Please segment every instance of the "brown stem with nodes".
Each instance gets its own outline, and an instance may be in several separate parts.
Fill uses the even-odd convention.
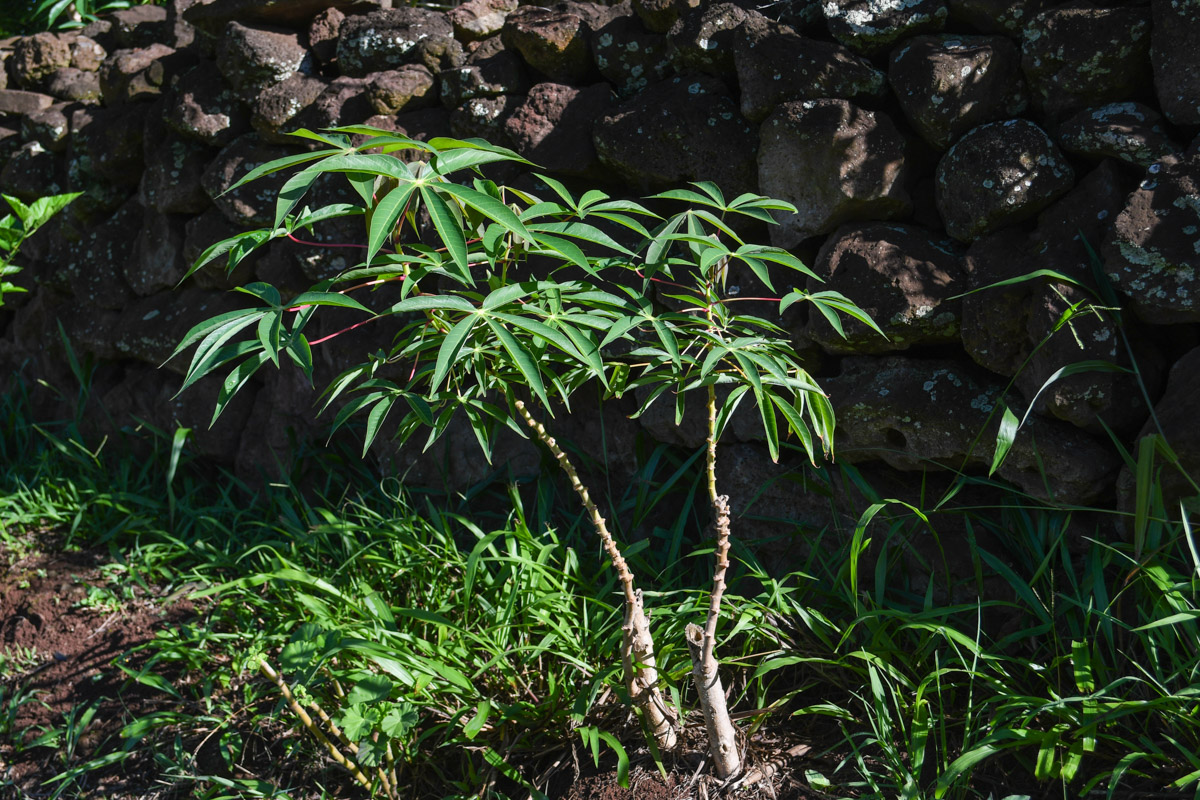
[[[650,632],[641,592],[635,588],[634,578],[607,527],[606,521],[591,498],[569,458],[541,423],[532,416],[523,401],[516,400],[514,405],[526,423],[554,456],[588,513],[592,524],[617,573],[625,598],[625,620],[623,626],[622,660],[626,682],[633,704],[641,709],[657,745],[661,751],[672,751],[676,745],[675,717],[667,705],[657,684],[657,673],[653,640]]]
[[[372,787],[372,782],[355,762],[346,757],[341,751],[324,733],[295,698],[280,674],[264,659],[259,662],[259,669],[262,674],[276,684],[290,709],[301,723],[328,752],[335,762],[347,770],[357,782],[369,791]]]
[[[716,626],[719,620],[721,602],[725,588],[725,578],[729,563],[728,555],[730,542],[730,511],[727,495],[717,495],[715,474],[717,438],[716,422],[717,418],[715,386],[709,384],[707,397],[708,423],[706,470],[709,499],[714,511],[716,536],[716,558],[709,608],[704,629],[692,623],[685,627],[685,636],[693,667],[693,674],[707,728],[710,751],[718,777],[725,780],[735,777],[742,769],[736,741],[736,730],[729,716],[724,692],[719,675],[719,665],[714,655]]]

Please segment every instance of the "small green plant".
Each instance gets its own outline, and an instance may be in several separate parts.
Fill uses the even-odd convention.
[[[128,8],[137,5],[161,5],[160,0],[42,0],[32,11],[31,16],[35,25],[42,30],[68,30],[81,27],[97,19],[100,15]]]
[[[0,679],[12,679],[27,672],[38,664],[40,660],[40,656],[36,648],[19,645],[15,645],[0,651]]]
[[[13,264],[21,245],[52,217],[81,194],[69,193],[39,199],[28,205],[16,198],[8,195],[0,195],[13,211],[0,219],[0,307],[4,306],[4,294],[21,293],[28,291],[10,282],[10,278],[22,270]]]
[[[427,448],[462,414],[489,461],[500,428],[531,434],[548,449],[567,476],[620,579],[625,606],[622,664],[630,697],[661,751],[675,748],[677,717],[660,690],[654,644],[639,588],[605,520],[568,456],[545,425],[582,387],[598,385],[608,397],[636,391],[644,395],[639,412],[668,396],[681,423],[688,394],[699,391],[707,414],[707,486],[716,537],[716,564],[706,624],[689,626],[686,638],[717,773],[723,780],[741,772],[740,759],[713,653],[729,556],[729,500],[716,487],[717,440],[747,396],[757,409],[771,457],[778,458],[781,436],[791,432],[812,461],[833,445],[834,414],[829,402],[798,360],[785,331],[767,319],[740,313],[742,301],[771,302],[780,314],[796,301],[809,301],[840,330],[839,312],[873,325],[865,313],[837,293],[793,290],[783,298],[748,298],[728,282],[731,268],[744,268],[770,289],[773,269],[814,276],[797,258],[782,249],[746,242],[737,231],[738,221],[772,224],[774,211],[795,211],[789,204],[749,193],[728,201],[714,184],[703,182],[650,197],[659,204],[681,203],[684,209],[665,218],[640,204],[592,190],[577,197],[555,179],[539,176],[550,192],[546,199],[483,179],[477,168],[495,162],[529,163],[514,153],[479,140],[432,139],[428,144],[369,127],[351,126],[324,133],[298,132],[326,148],[280,159],[254,169],[234,185],[304,164],[280,189],[273,227],[236,235],[207,249],[191,271],[223,257],[229,270],[256,247],[330,218],[360,215],[366,219],[365,261],[291,299],[264,282],[239,288],[260,305],[222,314],[192,328],[175,353],[195,348],[181,392],[207,374],[230,367],[216,402],[214,420],[259,368],[288,358],[312,378],[314,345],[304,331],[320,307],[339,306],[364,314],[356,326],[391,318],[399,323],[388,344],[333,380],[324,393],[324,408],[340,402],[333,427],[365,414],[364,455],[388,422],[401,443],[425,429]],[[299,205],[319,176],[341,172],[363,201],[311,210]],[[391,154],[412,151],[425,160],[407,163]],[[470,170],[477,174],[469,183],[451,177]],[[424,211],[432,222],[423,230],[417,213]]]

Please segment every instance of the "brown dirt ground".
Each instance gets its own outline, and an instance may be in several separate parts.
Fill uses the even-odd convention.
[[[119,604],[88,603],[89,589],[109,584],[100,567],[108,558],[94,551],[74,552],[45,548],[51,537],[36,537],[26,554],[0,551],[0,563],[8,567],[0,583],[0,650],[6,666],[0,678],[6,701],[18,693],[34,697],[6,718],[10,733],[0,739],[0,797],[33,798],[51,794],[56,787],[40,785],[47,779],[88,758],[106,743],[118,742],[120,729],[135,716],[169,708],[174,703],[169,696],[128,679],[116,662],[136,671],[144,660],[126,655],[130,649],[153,638],[156,632],[191,618],[196,610],[187,600],[165,600],[132,586]],[[66,716],[94,704],[97,710],[91,723],[81,732],[71,765],[64,765],[55,747],[26,747],[44,731],[63,728]],[[89,790],[107,798],[126,794],[124,770],[112,770],[93,780]]]

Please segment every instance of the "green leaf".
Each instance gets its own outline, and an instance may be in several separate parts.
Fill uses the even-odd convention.
[[[347,695],[346,702],[352,705],[367,703],[376,703],[386,700],[395,688],[394,682],[387,675],[375,674],[358,681]]]
[[[350,296],[337,292],[308,291],[301,294],[291,300],[289,304],[289,308],[297,308],[307,306],[331,306],[349,308],[372,314],[371,310]]]
[[[223,195],[235,190],[248,183],[259,178],[288,168],[296,165],[329,157],[331,151],[317,151],[292,155],[277,159],[257,167],[251,170],[221,193]]]
[[[218,356],[230,339],[246,328],[255,323],[263,316],[270,313],[259,310],[247,310],[234,317],[224,314],[196,326],[187,336],[176,352],[184,348],[198,336],[203,338],[195,353],[180,391],[182,391],[216,367],[226,361]],[[197,328],[203,328],[201,332],[197,335]],[[216,321],[216,327],[211,326]]]
[[[532,238],[524,223],[510,208],[490,195],[466,187],[451,183],[436,184],[436,190],[453,196],[465,205],[474,209],[516,235],[528,240]]]
[[[264,315],[259,321],[257,332],[257,338],[266,353],[276,367],[278,367],[278,353],[280,345],[280,336],[282,328],[282,313],[273,313]]]
[[[338,720],[339,725],[346,736],[353,741],[358,741],[369,735],[374,728],[375,722],[366,706],[360,705],[344,707]]]
[[[456,216],[438,193],[423,185],[420,189],[420,195],[439,235],[449,254],[459,270],[461,275],[470,285],[475,285],[469,273],[467,246],[461,225]]]
[[[261,282],[255,282],[243,286],[235,287],[234,291],[251,295],[258,298],[275,309],[281,307],[281,297],[279,291],[274,287],[269,284]]]
[[[461,320],[445,335],[439,348],[434,373],[430,381],[430,391],[437,391],[454,363],[464,342],[478,321],[478,316],[471,315]]]
[[[393,232],[411,197],[416,185],[411,182],[403,182],[380,200],[375,207],[371,216],[366,261],[368,266]]]
[[[810,460],[815,463],[815,455],[810,432],[801,415],[792,404],[774,394],[769,395],[774,406],[783,415],[789,430],[797,436]]]
[[[525,379],[528,386],[541,401],[544,406],[548,406],[549,402],[537,364],[531,353],[499,322],[489,317],[485,318],[488,325],[499,340],[512,359],[514,364]]]
[[[397,400],[397,395],[390,393],[384,393],[368,413],[366,429],[364,435],[364,443],[362,452],[363,458],[367,454],[371,445],[378,434],[387,415]]]
[[[272,227],[278,228],[288,214],[299,202],[309,190],[318,177],[322,174],[318,164],[304,169],[287,179],[279,191],[276,202],[275,218]]]
[[[561,332],[533,319],[512,314],[497,312],[492,315],[496,319],[506,322],[556,346],[560,351],[577,360],[584,361],[583,354],[579,352],[569,338]]]
[[[82,196],[83,192],[72,192],[39,198],[26,207],[26,213],[21,218],[26,235],[31,234],[43,225],[77,198]],[[5,197],[11,204],[14,198]]]
[[[417,311],[452,310],[475,312],[476,308],[469,302],[461,297],[455,295],[433,294],[426,294],[404,299],[391,306],[389,313],[401,313]]]
[[[382,738],[373,738],[368,735],[360,739],[357,744],[358,750],[355,756],[356,762],[365,767],[372,768],[379,767],[385,762],[387,754],[387,740]]]
[[[649,320],[656,332],[662,344],[664,349],[677,369],[681,367],[681,362],[678,344],[677,340],[674,334],[667,325],[662,322],[658,317],[651,317]]]
[[[956,758],[938,778],[933,796],[939,800],[945,796],[961,775],[967,774],[983,761],[1003,750],[1025,744],[1036,732],[1002,728],[989,736],[981,743]]]
[[[548,235],[544,233],[535,231],[532,235],[535,242],[540,245],[553,256],[558,256],[572,263],[591,274],[596,276],[596,271],[592,266],[584,252],[574,243],[562,238]]]
[[[395,703],[384,717],[381,723],[381,729],[384,734],[392,739],[397,740],[406,738],[419,722],[419,717],[415,708],[410,703]]]
[[[438,137],[429,140],[428,144],[436,150],[445,151],[451,145],[458,149],[437,153],[430,163],[436,175],[448,175],[459,170],[478,167],[486,164],[505,161],[527,164],[531,163],[513,151],[490,145],[480,140],[455,140]]]
[[[463,727],[463,734],[467,740],[473,740],[483,728],[487,721],[491,710],[491,702],[485,699],[479,702],[476,707],[476,714]]]
[[[268,359],[267,352],[258,352],[242,361],[226,378],[220,390],[216,401],[213,415],[210,421],[210,428],[214,425],[221,414],[235,395],[244,387],[249,380]]]
[[[622,245],[606,233],[592,225],[580,222],[557,222],[555,223],[539,223],[528,226],[528,230],[559,235],[579,239],[623,253],[630,255],[635,253]]]
[[[769,454],[773,462],[778,462],[779,456],[779,440],[775,410],[775,396],[770,392],[760,388],[753,389],[755,398],[763,424],[764,432],[767,441]]]
[[[349,140],[343,136],[328,136],[303,128],[294,131],[289,131],[288,134],[297,138],[306,139],[327,144],[334,148],[341,149],[347,149],[349,146]]]
[[[989,469],[989,477],[995,473],[1000,467],[1013,446],[1020,424],[1017,418],[1009,408],[1005,407],[1003,411],[1001,422],[996,437],[996,443],[991,465]]]
[[[489,293],[484,299],[480,307],[481,311],[492,311],[509,304],[523,299],[531,294],[535,289],[536,285],[531,282],[525,282],[505,285]]]
[[[724,210],[724,203],[715,201],[711,198],[693,191],[684,189],[673,189],[653,195],[647,199],[666,199],[679,200],[691,204],[712,207],[720,210]]]

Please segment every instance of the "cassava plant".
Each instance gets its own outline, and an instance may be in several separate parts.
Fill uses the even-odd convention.
[[[731,778],[742,768],[713,653],[728,560],[730,525],[728,498],[718,494],[715,473],[718,440],[737,408],[749,396],[757,408],[770,455],[778,459],[781,435],[792,434],[813,461],[833,445],[834,417],[830,403],[798,361],[784,330],[771,321],[737,312],[744,300],[772,301],[781,313],[798,300],[810,301],[840,331],[839,312],[873,325],[868,316],[838,293],[793,290],[782,298],[744,298],[725,283],[731,266],[741,263],[769,288],[775,269],[813,275],[799,259],[781,249],[743,241],[735,217],[773,225],[772,211],[795,211],[788,203],[746,193],[730,201],[708,181],[653,196],[660,207],[679,202],[683,210],[664,218],[642,205],[591,190],[577,197],[552,178],[539,176],[548,190],[545,198],[483,179],[478,168],[493,162],[529,163],[513,152],[478,140],[432,139],[427,143],[365,126],[296,134],[319,143],[320,149],[276,160],[252,170],[231,188],[281,170],[300,167],[281,185],[271,228],[241,233],[206,249],[191,271],[222,258],[230,271],[250,252],[274,238],[289,237],[331,218],[360,215],[367,230],[361,263],[291,299],[264,282],[238,288],[259,304],[222,314],[192,328],[175,352],[194,349],[181,392],[209,373],[224,371],[213,420],[259,369],[287,357],[312,378],[312,346],[305,329],[323,306],[354,309],[379,330],[380,348],[334,379],[324,390],[322,410],[336,406],[335,427],[365,416],[364,453],[384,429],[403,442],[424,430],[426,448],[461,414],[489,461],[500,429],[531,434],[549,450],[569,479],[620,578],[625,608],[622,655],[625,685],[655,744],[664,752],[675,748],[678,719],[660,689],[654,644],[642,596],[600,509],[547,426],[581,387],[599,385],[608,397],[640,389],[640,413],[666,396],[674,402],[677,422],[683,419],[686,396],[698,390],[707,412],[707,484],[716,533],[716,564],[706,624],[687,627],[687,640],[718,777]],[[342,173],[362,202],[309,209],[300,203],[318,178],[331,173]]]

